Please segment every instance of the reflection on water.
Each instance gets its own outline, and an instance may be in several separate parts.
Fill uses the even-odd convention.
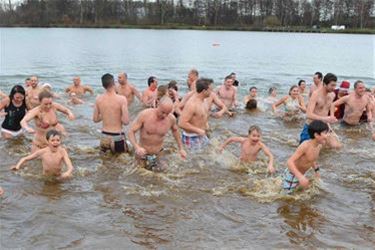
[[[281,189],[281,174],[288,158],[298,146],[298,139],[304,120],[285,121],[271,114],[267,108],[260,105],[262,111],[250,112],[238,109],[234,118],[210,119],[211,144],[204,152],[189,154],[187,161],[180,158],[173,138],[170,134],[165,141],[167,172],[154,173],[138,167],[133,155],[105,155],[99,153],[99,126],[91,121],[94,97],[87,96],[82,106],[70,106],[78,119],[74,121],[61,120],[70,135],[63,140],[75,167],[74,178],[62,183],[42,177],[40,160],[31,162],[21,171],[13,172],[8,168],[29,152],[32,134],[12,141],[0,140],[0,183],[6,192],[0,203],[0,244],[2,248],[31,248],[35,249],[58,248],[103,249],[142,249],[146,248],[189,249],[193,248],[214,249],[275,248],[372,248],[374,244],[374,228],[375,150],[366,127],[344,128],[337,124],[333,127],[345,145],[340,151],[324,150],[319,161],[322,179],[313,181],[309,190],[287,195]],[[51,81],[56,91],[61,92],[70,82],[73,75],[79,74],[85,83],[93,84],[96,94],[101,92],[100,75],[106,71],[114,73],[126,70],[132,82],[140,89],[145,89],[147,76],[156,74],[162,83],[177,79],[182,91],[186,91],[186,74],[191,67],[197,67],[203,76],[213,77],[218,84],[226,74],[234,70],[240,79],[239,100],[245,95],[252,84],[257,86],[261,97],[275,81],[279,92],[285,94],[291,83],[303,77],[309,82],[312,73],[318,70],[331,71],[350,81],[360,78],[372,84],[374,80],[368,56],[370,36],[229,32],[93,30],[50,29],[48,33],[43,29],[2,29],[2,69],[0,73],[0,90],[7,91],[13,83],[22,81],[31,74],[38,74],[43,81]],[[267,158],[261,154],[257,162],[250,164],[239,164],[239,145],[230,145],[220,154],[217,148],[230,136],[246,136],[248,127],[254,124],[261,126],[263,140],[275,156],[276,175],[270,176],[267,172]],[[152,46],[144,44],[145,33],[160,42]],[[133,120],[141,108],[136,102],[130,109],[130,116]],[[213,38],[220,38],[222,46],[215,48],[208,46]],[[337,40],[346,45],[347,53],[341,53]],[[352,65],[346,64],[359,56],[364,59]],[[56,37],[63,41],[64,47],[54,43]],[[276,38],[279,42],[270,50],[263,45],[271,46]],[[24,39],[14,39],[18,31],[23,34]],[[67,98],[61,93],[62,98],[57,101],[66,104]],[[280,57],[284,64],[280,69]]]

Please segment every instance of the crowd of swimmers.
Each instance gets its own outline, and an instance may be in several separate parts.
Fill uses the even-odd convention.
[[[165,171],[166,165],[161,163],[160,157],[163,153],[163,141],[170,130],[177,144],[179,154],[184,160],[190,152],[202,151],[210,142],[208,135],[209,129],[209,116],[219,118],[225,115],[232,117],[236,110],[243,108],[251,110],[258,108],[257,87],[251,86],[242,103],[237,100],[237,93],[240,85],[234,72],[225,77],[222,85],[215,89],[212,79],[200,78],[197,69],[191,69],[188,74],[187,83],[189,90],[183,97],[179,94],[177,81],[172,81],[166,85],[158,85],[158,79],[152,75],[147,81],[148,88],[141,93],[129,82],[126,72],[118,73],[117,85],[112,74],[104,74],[101,79],[104,93],[97,96],[93,108],[93,122],[102,124],[101,131],[100,148],[102,152],[123,153],[129,152],[129,142],[135,152],[135,156],[140,165],[151,171]],[[319,177],[319,168],[316,162],[323,146],[338,149],[342,146],[337,136],[330,125],[339,121],[345,126],[356,126],[364,122],[368,123],[370,137],[375,141],[375,133],[372,125],[375,115],[375,89],[366,89],[364,81],[355,81],[354,90],[349,92],[350,82],[342,81],[340,87],[336,89],[337,77],[329,72],[323,77],[322,73],[316,71],[309,91],[304,80],[300,80],[297,85],[291,86],[288,95],[278,98],[275,86],[269,89],[269,96],[263,100],[276,113],[281,112],[283,117],[291,117],[305,113],[306,121],[300,135],[300,143],[294,154],[287,160],[287,167],[283,173],[283,188],[288,192],[293,192],[297,187],[308,188],[309,181],[304,174],[312,168]],[[41,86],[36,75],[25,80],[26,91],[23,85],[15,85],[8,96],[0,91],[0,116],[5,116],[0,129],[3,140],[20,136],[26,132],[34,135],[30,154],[11,167],[14,171],[20,169],[27,161],[37,158],[41,158],[44,175],[53,176],[60,180],[71,178],[73,171],[73,165],[66,150],[61,143],[63,137],[66,133],[65,129],[58,120],[57,112],[64,113],[69,120],[74,120],[75,116],[71,110],[54,100],[62,98],[54,92],[51,84],[46,83]],[[259,154],[262,150],[269,160],[267,169],[271,173],[275,172],[273,156],[270,149],[261,141],[261,129],[253,124],[249,129],[247,137],[229,137],[220,147],[221,152],[229,143],[237,143],[241,145],[240,162],[254,162]],[[73,84],[65,89],[70,106],[84,104],[83,97],[87,91],[92,96],[94,92],[91,87],[81,83],[79,76],[73,78]],[[128,107],[134,103],[135,96],[145,108],[130,122]],[[128,133],[124,133],[124,126],[129,124]],[[33,120],[34,126],[28,124]],[[0,194],[4,191],[0,187]],[[62,172],[65,164],[66,170]]]

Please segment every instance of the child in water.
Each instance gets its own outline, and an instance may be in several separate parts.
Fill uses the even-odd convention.
[[[66,150],[66,149],[61,146],[61,133],[56,130],[52,129],[47,132],[46,137],[48,143],[48,147],[39,150],[27,156],[22,158],[16,165],[11,167],[12,170],[16,170],[20,169],[23,164],[28,161],[39,157],[42,161],[43,171],[43,175],[57,177],[58,180],[63,180],[68,178],[72,176],[73,166]],[[68,168],[66,172],[61,173],[63,162],[66,166]]]
[[[287,164],[288,168],[284,170],[283,181],[283,189],[289,192],[293,191],[300,186],[306,189],[309,185],[309,181],[304,174],[311,168],[313,168],[315,172],[315,176],[319,178],[319,167],[317,167],[316,160],[318,159],[320,151],[323,145],[327,142],[327,138],[329,134],[329,129],[328,125],[324,122],[319,120],[315,120],[309,124],[308,128],[308,132],[311,139],[307,140],[300,144],[293,155],[288,159]]]
[[[241,153],[240,158],[241,162],[252,162],[257,160],[258,154],[262,149],[269,159],[268,168],[267,168],[270,173],[276,172],[273,166],[273,162],[274,158],[268,147],[261,142],[261,129],[257,126],[250,126],[248,133],[248,137],[232,137],[228,139],[224,142],[220,148],[220,152],[229,144],[235,142],[241,143]]]

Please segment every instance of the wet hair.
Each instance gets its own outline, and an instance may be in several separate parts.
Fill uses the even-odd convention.
[[[40,92],[38,96],[38,98],[40,102],[45,98],[53,98],[53,94],[49,91],[48,90],[44,90]]]
[[[30,81],[31,79],[32,78],[28,77],[24,80],[26,81]]]
[[[54,129],[49,130],[46,134],[46,139],[48,140],[52,137],[57,135],[58,136],[61,138],[61,133],[58,131]]]
[[[229,74],[231,75],[229,76],[232,76],[237,75],[235,74],[237,73],[233,72]]]
[[[326,85],[327,85],[332,81],[338,82],[337,81],[337,76],[331,73],[327,73],[324,77],[323,79],[323,83]]]
[[[320,120],[313,120],[308,126],[308,133],[311,139],[314,139],[315,137],[314,133],[315,134],[316,133],[320,135],[323,132],[327,132],[329,131],[329,127],[328,127],[327,123],[324,122]]]
[[[127,80],[128,76],[127,73],[123,72],[123,74]]]
[[[250,99],[246,104],[246,109],[251,110],[256,109],[257,107],[257,100],[255,99]]]
[[[323,74],[321,72],[317,72],[313,75],[317,75],[320,80],[323,78]]]
[[[298,85],[299,86],[301,86],[302,83],[306,81],[304,80],[299,80]]]
[[[257,90],[257,87],[253,86],[251,87],[250,87],[249,91],[252,91],[253,89]]]
[[[201,93],[204,90],[208,90],[209,86],[213,83],[213,80],[208,78],[199,78],[196,83],[196,89],[197,93]]]
[[[269,88],[268,93],[269,95],[273,94],[271,93],[277,89],[278,88],[274,87],[270,87],[272,88]]]
[[[156,79],[156,77],[154,76],[150,76],[148,79],[147,84],[148,82],[148,86],[150,86]]]
[[[171,80],[168,84],[168,89],[172,88],[173,89],[176,91],[178,91],[178,89],[177,82],[175,80]]]
[[[358,85],[362,83],[363,85],[363,81],[359,80],[357,80],[354,84],[354,89],[356,89]]]
[[[18,93],[22,94],[24,97],[26,96],[25,92],[25,88],[24,90],[23,86],[19,85],[16,85],[12,87],[9,97],[11,102],[13,99],[15,94]],[[25,97],[24,100],[23,101],[25,105],[25,103]]]
[[[250,126],[250,127],[248,131],[248,134],[252,134],[250,133],[255,130],[256,131],[260,134],[261,134],[261,130],[259,126],[254,125]]]
[[[107,89],[113,86],[114,84],[114,79],[113,75],[112,75],[108,73],[107,73],[103,75],[101,79],[102,83],[102,86],[106,89]]]
[[[288,94],[289,92],[289,96],[294,88],[298,88],[298,86],[296,85],[292,85],[290,88]]]

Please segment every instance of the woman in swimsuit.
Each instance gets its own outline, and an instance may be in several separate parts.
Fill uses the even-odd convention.
[[[306,107],[304,103],[303,97],[299,94],[299,90],[298,86],[294,85],[290,88],[289,93],[289,95],[283,97],[275,103],[272,106],[273,111],[276,112],[276,108],[282,104],[284,104],[284,109],[285,113],[284,116],[293,116],[298,115],[301,110],[304,114],[306,111]]]
[[[23,132],[23,130],[20,123],[26,113],[25,90],[21,85],[15,85],[12,89],[9,96],[10,97],[6,96],[0,103],[0,111],[4,110],[5,118],[1,126],[1,134],[4,139],[10,139],[17,136],[21,135]]]
[[[69,120],[73,120],[75,118],[72,112],[67,108],[59,104],[52,101],[52,95],[49,91],[44,91],[39,94],[40,105],[28,112],[21,122],[21,126],[30,133],[36,133],[33,141],[32,146],[31,152],[34,152],[39,149],[46,147],[48,143],[45,137],[48,130],[53,128],[63,133],[66,132],[64,128],[58,121],[56,112],[58,111],[66,114]],[[28,122],[33,119],[35,120],[36,129],[29,127]]]

